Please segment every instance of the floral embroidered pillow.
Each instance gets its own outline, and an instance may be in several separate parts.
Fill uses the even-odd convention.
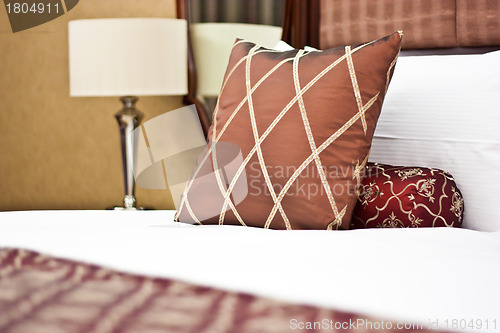
[[[351,223],[351,229],[380,227],[385,228],[416,227],[461,227],[464,209],[464,201],[452,175],[439,169],[416,167],[405,167],[368,163],[365,169],[365,175],[354,211]]]

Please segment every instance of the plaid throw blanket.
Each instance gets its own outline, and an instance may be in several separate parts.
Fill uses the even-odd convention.
[[[21,249],[0,249],[0,332],[8,333],[111,332],[201,332],[270,332],[274,333],[296,331],[318,332],[351,331],[367,332],[376,331],[424,331],[416,329],[397,329],[395,322],[384,322],[386,328],[391,325],[392,329],[381,329],[381,320],[371,319],[350,313],[308,306],[289,304],[246,294],[223,291],[168,279],[154,278],[123,273],[88,264],[60,259]],[[373,327],[351,325],[370,321]]]

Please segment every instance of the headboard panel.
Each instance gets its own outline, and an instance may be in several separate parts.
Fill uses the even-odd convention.
[[[301,0],[288,0],[285,14],[284,39],[295,47],[299,48],[308,45],[324,49],[344,45],[352,45],[361,43],[387,35],[398,30],[404,30],[403,49],[419,49],[458,48],[484,46],[500,46],[500,1],[496,0],[309,0],[305,2]]]
[[[456,17],[457,23],[456,27],[457,33],[457,42],[458,46],[463,47],[488,46],[500,46],[500,1],[496,0],[457,0]]]
[[[321,0],[320,30],[320,47],[324,49],[344,45],[351,45],[358,44],[373,40],[399,30],[404,30],[404,35],[402,48],[408,49],[425,48],[455,47],[456,40],[455,31],[455,0],[355,0]]]

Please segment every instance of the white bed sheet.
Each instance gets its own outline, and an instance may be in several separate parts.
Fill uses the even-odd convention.
[[[489,233],[462,229],[435,228],[431,229],[377,229],[329,232],[325,231],[280,231],[228,226],[193,226],[173,222],[173,211],[27,211],[0,213],[0,247],[17,247],[29,249],[60,257],[92,263],[127,272],[178,279],[203,285],[254,294],[286,301],[355,312],[387,319],[438,323],[441,328],[450,330],[500,332],[500,232]],[[489,321],[489,330],[454,327],[450,326],[453,319]]]

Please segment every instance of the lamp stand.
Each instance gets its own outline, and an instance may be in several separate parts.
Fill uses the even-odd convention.
[[[134,96],[125,96],[120,98],[120,99],[123,104],[123,108],[115,114],[120,130],[122,154],[123,170],[125,193],[123,203],[125,207],[115,207],[114,209],[136,210],[136,200],[134,194],[135,185],[134,176],[134,143],[133,130],[139,125],[144,114],[135,108],[135,103],[137,102],[138,98]]]

